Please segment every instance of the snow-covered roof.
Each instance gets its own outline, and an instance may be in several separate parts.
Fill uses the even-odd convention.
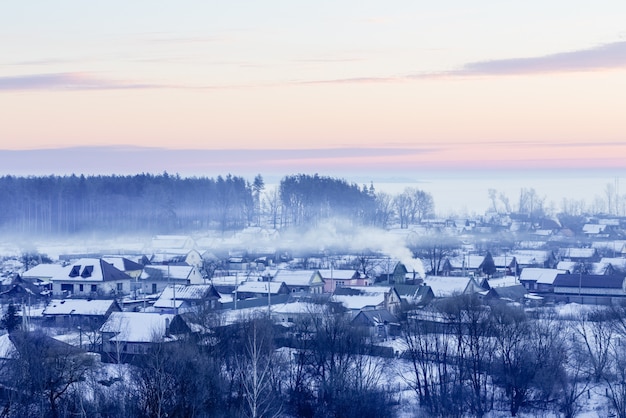
[[[424,283],[431,288],[435,297],[448,297],[458,295],[463,293],[471,282],[475,283],[472,278],[466,277],[442,276],[427,276]]]
[[[566,270],[570,272],[570,273],[573,272],[576,267],[579,263],[574,261],[559,261],[556,266],[558,270]]]
[[[348,309],[355,310],[361,309],[367,306],[378,306],[384,303],[386,296],[392,292],[398,293],[392,287],[386,286],[343,286],[336,289],[330,300],[334,302],[338,302]]]
[[[352,310],[358,310],[363,308],[367,306],[378,306],[383,304],[385,299],[384,294],[367,294],[363,295],[334,295],[331,297],[331,301],[340,303],[346,308]]]
[[[608,263],[610,264],[615,268],[622,271],[626,272],[626,258],[620,258],[606,257],[601,259],[600,263]]]
[[[464,256],[463,255],[455,257],[451,257],[448,259],[452,267],[456,269],[462,269],[463,267],[467,269],[478,269],[482,263],[484,259],[484,255],[468,254]]]
[[[131,271],[142,270],[144,266],[129,259],[124,257],[103,257],[103,260],[112,265],[116,268],[121,271]]]
[[[274,305],[271,308],[273,313],[282,314],[305,314],[315,312],[317,313],[321,310],[320,305],[299,301],[294,302]]]
[[[557,269],[535,268],[524,268],[521,272],[520,277],[520,281],[535,281],[541,284],[549,284],[551,285],[558,274],[565,274],[567,269]]]
[[[605,231],[607,225],[597,224],[585,224],[582,229],[582,232],[586,234],[599,234]]]
[[[5,334],[0,337],[0,359],[9,359],[14,358],[16,352],[16,348],[14,344],[11,340],[9,334]]]
[[[150,342],[161,339],[166,335],[166,323],[170,323],[176,315],[170,314],[166,314],[139,312],[113,312],[101,328],[100,331],[106,333],[112,333],[116,334],[109,341],[137,342],[136,343]]]
[[[273,278],[272,281],[283,282],[288,286],[308,286],[312,284],[314,276],[316,272],[312,270],[279,270]]]
[[[343,280],[347,280],[351,279],[357,275],[359,275],[357,271],[353,269],[322,269],[318,271],[323,279]]]
[[[111,264],[99,258],[82,258],[66,266],[57,274],[51,278],[54,281],[96,282],[118,280],[129,280],[132,278],[122,271],[116,268]]]
[[[64,267],[59,264],[39,264],[26,271],[21,275],[23,278],[27,278],[32,279],[32,278],[45,279],[49,279],[53,277],[57,276],[63,273]]]
[[[519,284],[516,276],[506,276],[504,277],[503,277],[487,279],[487,282],[491,288],[507,287],[517,285]]]
[[[194,270],[194,266],[182,265],[150,265],[145,267],[140,276],[140,279],[147,279],[154,278],[162,280],[166,280],[169,278],[175,280],[187,280]]]
[[[612,251],[617,254],[626,251],[626,240],[610,240],[608,241],[596,241],[592,242],[592,248]]]
[[[590,258],[596,256],[597,252],[595,248],[560,248],[559,251],[559,256],[565,258]]]
[[[115,304],[115,300],[97,299],[65,299],[63,300],[51,300],[43,311],[43,315],[82,315],[87,316],[91,315],[96,316],[104,316],[111,308]]]
[[[247,281],[240,284],[237,288],[236,292],[247,293],[268,293],[268,285],[269,287],[269,294],[277,294],[284,283],[282,282],[274,282],[252,281]]]
[[[185,301],[201,301],[206,299],[213,295],[218,296],[217,292],[213,290],[211,285],[168,285],[161,293],[159,297],[153,306],[156,308],[163,308],[174,307],[173,301],[176,300],[176,307],[179,307]]]
[[[546,250],[518,250],[511,253],[510,255],[515,257],[518,264],[523,265],[542,264],[549,259],[550,255],[550,251]]]
[[[212,287],[211,285],[172,285],[165,287],[159,298],[168,299],[173,299],[174,297],[187,300],[201,300],[207,297],[211,293]]]

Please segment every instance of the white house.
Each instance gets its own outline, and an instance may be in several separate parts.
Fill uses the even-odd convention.
[[[58,296],[70,296],[75,295],[89,297],[101,296],[122,295],[129,294],[131,290],[131,284],[132,278],[127,274],[102,259],[96,258],[82,258],[71,264],[65,266],[60,270],[51,278],[53,295]]]

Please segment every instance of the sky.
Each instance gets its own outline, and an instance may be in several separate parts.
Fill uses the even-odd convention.
[[[400,176],[412,170],[513,170],[593,169],[612,170],[620,177],[626,167],[626,20],[626,1],[580,0],[523,1],[350,1],[123,1],[91,2],[63,0],[2,3],[0,22],[0,170],[36,172],[39,166],[49,171],[175,171],[185,174],[250,171],[299,172],[374,172]],[[58,152],[84,164],[55,163]]]

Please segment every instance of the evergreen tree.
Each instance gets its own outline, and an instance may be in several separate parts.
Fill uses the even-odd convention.
[[[21,319],[17,313],[17,309],[15,305],[11,303],[8,306],[7,310],[0,321],[0,326],[5,329],[10,333],[17,329],[21,324]]]

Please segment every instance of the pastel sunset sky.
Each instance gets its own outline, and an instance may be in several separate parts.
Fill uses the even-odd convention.
[[[3,3],[0,15],[0,148],[6,153],[60,148],[109,147],[143,157],[142,148],[173,150],[170,158],[186,154],[187,172],[239,172],[237,162],[263,172],[271,167],[286,174],[296,171],[324,171],[333,167],[380,170],[468,168],[563,169],[596,168],[622,170],[626,167],[626,6],[625,0],[431,1],[159,1],[60,1],[16,1]],[[130,159],[125,171],[171,170],[166,159],[147,168]],[[214,158],[189,158],[197,152]],[[185,172],[184,162],[172,170]]]

